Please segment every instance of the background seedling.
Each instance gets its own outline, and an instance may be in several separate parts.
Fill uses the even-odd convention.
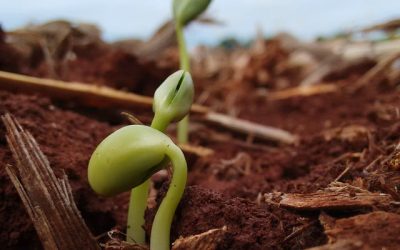
[[[173,0],[173,14],[174,18],[178,44],[179,49],[180,63],[180,68],[186,71],[190,72],[190,62],[183,31],[184,26],[191,21],[200,15],[207,8],[211,1],[212,0]],[[179,122],[178,127],[178,139],[179,143],[187,143],[188,137],[189,118],[190,117],[186,116]]]

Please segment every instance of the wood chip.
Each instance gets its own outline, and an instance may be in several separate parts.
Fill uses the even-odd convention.
[[[6,166],[6,170],[12,182],[16,188],[27,211],[35,227],[44,249],[48,250],[58,249],[62,250],[79,249],[101,249],[90,232],[80,214],[74,202],[72,192],[65,172],[61,178],[56,177],[47,159],[40,149],[37,143],[30,133],[24,131],[15,118],[8,114],[1,118],[7,130],[6,137],[14,158],[16,162],[16,166]]]
[[[212,229],[206,232],[200,234],[187,237],[184,238],[182,237],[176,240],[173,244],[172,250],[214,250],[216,249],[218,244],[224,237],[227,232],[227,228],[225,225],[224,227],[217,229]]]
[[[324,218],[328,216],[322,214],[320,217],[321,222],[328,237],[328,244],[310,249],[315,250],[323,250],[327,249],[332,250],[347,249],[351,250],[356,249],[397,249],[400,245],[400,239],[399,235],[400,229],[400,215],[392,213],[379,211],[342,219]],[[327,219],[329,222],[325,223]]]
[[[306,194],[285,194],[281,196],[281,200],[279,204],[282,206],[298,210],[331,210],[352,209],[371,208],[377,205],[383,206],[385,205],[389,205],[393,200],[390,195],[379,193],[373,193],[350,186],[342,183],[340,187],[331,187],[314,193]]]

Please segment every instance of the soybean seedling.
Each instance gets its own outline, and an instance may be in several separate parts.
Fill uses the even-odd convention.
[[[207,8],[211,1],[212,0],[173,0],[173,14],[174,18],[178,44],[179,49],[180,63],[180,68],[185,71],[190,72],[190,62],[183,31],[184,26],[188,23],[193,20],[201,14]],[[178,143],[187,143],[188,139],[189,117],[187,116],[181,120],[178,125]]]
[[[151,127],[160,131],[164,132],[167,127],[171,122],[180,121],[190,110],[191,105],[193,101],[194,91],[193,82],[189,73],[182,70],[180,70],[169,76],[156,90],[154,96],[153,107],[154,117],[151,124]],[[128,214],[127,240],[141,244],[145,244],[145,232],[143,228],[144,222],[144,216],[146,208],[150,181],[148,179],[140,185],[132,189]],[[168,160],[165,160],[164,165],[167,165]]]
[[[169,189],[156,214],[151,232],[150,249],[169,249],[170,228],[173,216],[183,192],[186,181],[187,169],[186,162],[182,152],[163,132],[170,122],[177,121],[188,113],[193,100],[193,86],[190,74],[183,71],[178,71],[166,79],[155,92],[153,107],[155,114],[151,127],[140,125],[133,125],[121,128],[104,139],[95,150],[89,162],[88,176],[90,185],[97,193],[107,196],[112,196],[132,189],[128,215],[128,224],[127,239],[132,239],[138,243],[145,243],[145,235],[142,226],[144,222],[144,212],[146,208],[149,185],[148,179],[156,172],[166,167],[168,162],[172,161],[173,175]]]
[[[169,137],[153,128],[142,125],[129,125],[118,130],[109,136],[97,147],[90,160],[88,172],[89,183],[94,190],[98,193],[105,196],[113,196],[131,189],[139,185],[148,179],[153,174],[162,168],[164,159],[167,158],[172,162],[173,175],[169,189],[158,210],[153,222],[150,241],[150,249],[155,250],[159,249],[164,250],[170,248],[170,229],[173,217],[177,206],[183,194],[186,183],[187,175],[187,166],[183,152],[172,141]]]

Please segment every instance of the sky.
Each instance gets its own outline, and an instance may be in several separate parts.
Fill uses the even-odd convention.
[[[192,24],[186,30],[189,46],[193,47],[199,44],[215,44],[222,39],[228,37],[235,37],[245,41],[254,37],[258,27],[267,36],[283,31],[289,32],[303,40],[310,40],[322,35],[331,35],[337,32],[360,28],[372,24],[400,17],[400,0],[213,0],[208,10],[207,15],[221,22],[221,25]],[[109,41],[133,37],[146,39],[165,21],[171,18],[171,0],[114,0],[110,1],[94,0],[35,0],[0,0],[0,24],[4,29],[9,30],[23,26],[29,23],[37,24],[54,19],[66,19],[71,21],[95,23],[103,30],[103,38]]]

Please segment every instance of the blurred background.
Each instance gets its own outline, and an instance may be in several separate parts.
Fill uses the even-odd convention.
[[[205,15],[219,24],[206,27],[195,23],[187,29],[187,34],[189,46],[193,47],[199,44],[215,45],[228,38],[235,38],[245,43],[254,38],[257,29],[262,30],[265,36],[271,36],[280,31],[285,31],[303,40],[311,40],[321,36],[334,36],[341,33],[356,30],[380,22],[384,22],[400,16],[400,0],[354,0],[350,1],[342,0],[326,0],[322,1],[308,0],[214,0]],[[170,1],[163,0],[141,1],[124,0],[102,1],[88,0],[84,1],[76,0],[62,1],[42,0],[36,1],[22,0],[4,2],[0,10],[0,23],[4,30],[12,30],[30,24],[38,24],[56,19],[64,19],[75,22],[95,23],[102,31],[102,38],[108,41],[130,38],[148,39],[157,28],[171,18]],[[375,34],[378,38],[380,34]]]

